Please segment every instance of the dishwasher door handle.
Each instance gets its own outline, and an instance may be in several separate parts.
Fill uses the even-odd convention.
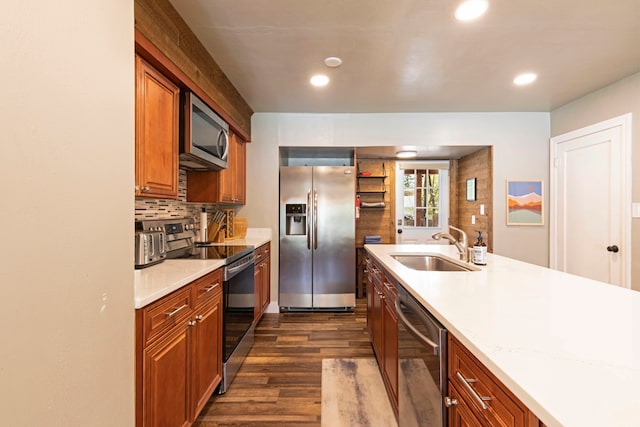
[[[433,354],[438,355],[440,346],[417,330],[408,320],[402,311],[400,304],[400,299],[396,297],[395,306],[395,310],[399,320],[405,325],[410,333],[417,339],[427,346],[433,348]]]

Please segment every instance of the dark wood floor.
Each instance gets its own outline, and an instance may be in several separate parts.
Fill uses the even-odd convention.
[[[333,358],[374,357],[366,328],[366,299],[358,299],[355,313],[301,313],[265,314],[256,329],[254,345],[226,394],[213,397],[204,409],[194,427],[244,426],[248,427],[289,426],[319,426],[321,410],[321,367],[323,358]]]

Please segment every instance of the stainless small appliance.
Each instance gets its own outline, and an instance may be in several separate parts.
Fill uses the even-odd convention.
[[[254,324],[255,300],[254,277],[254,247],[250,245],[196,244],[197,232],[193,218],[177,219],[139,221],[135,227],[145,229],[162,229],[166,235],[167,259],[178,260],[186,260],[213,259],[224,260],[223,275],[223,379],[218,391],[221,394],[226,392],[241,365],[252,346],[254,339]]]
[[[144,230],[135,232],[135,255],[134,264],[136,269],[144,268],[162,262],[166,257],[165,232],[160,230]]]
[[[447,426],[447,413],[445,403],[447,384],[447,331],[403,286],[398,286],[398,293],[395,308],[398,319],[398,427],[419,427],[424,426],[443,427]]]
[[[280,291],[279,298],[281,311],[306,310],[352,310],[355,306],[355,191],[355,168],[351,166],[286,166],[280,168],[280,202],[279,251]]]
[[[180,126],[180,147],[179,162],[181,168],[191,170],[218,170],[227,168],[228,146],[228,136],[229,128],[228,124],[197,96],[190,92],[182,93],[182,104]]]

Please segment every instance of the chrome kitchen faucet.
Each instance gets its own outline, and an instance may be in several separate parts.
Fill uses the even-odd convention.
[[[459,253],[461,260],[467,262],[468,260],[468,241],[466,233],[462,230],[458,228],[453,226],[449,226],[449,228],[458,231],[460,239],[460,241],[454,238],[451,234],[443,232],[439,232],[432,235],[435,240],[439,240],[440,238],[444,238],[448,240],[455,245]]]

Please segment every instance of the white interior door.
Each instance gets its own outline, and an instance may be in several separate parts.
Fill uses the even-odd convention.
[[[566,272],[625,287],[630,287],[630,178],[629,150],[630,142],[630,114],[563,135],[551,139],[551,237],[550,241],[551,267]]]

